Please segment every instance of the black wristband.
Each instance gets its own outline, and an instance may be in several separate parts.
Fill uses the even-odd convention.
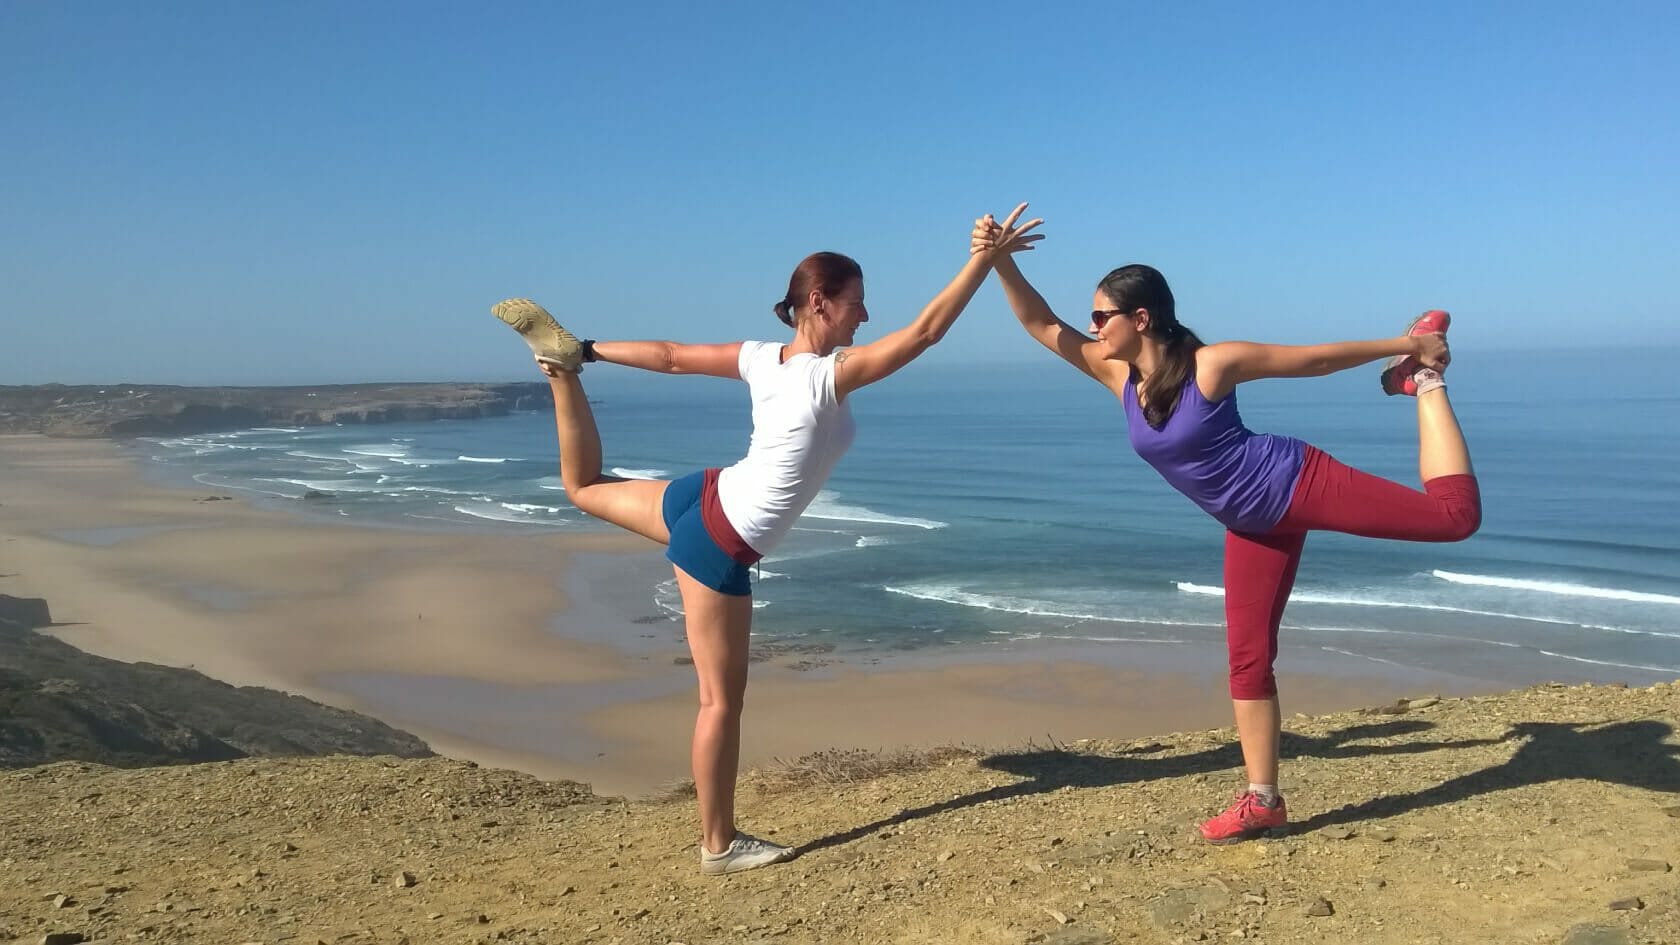
[[[597,359],[594,349],[595,341],[586,339],[581,344],[583,362],[588,363],[595,363]]]

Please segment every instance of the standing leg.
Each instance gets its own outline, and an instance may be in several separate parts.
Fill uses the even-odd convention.
[[[674,568],[686,616],[687,637],[699,685],[699,707],[692,744],[692,767],[702,824],[702,844],[708,852],[722,853],[735,838],[734,799],[739,760],[741,716],[748,673],[748,650],[752,597],[727,595],[705,586],[679,568]]]
[[[1253,535],[1227,531],[1225,573],[1227,632],[1230,667],[1230,692],[1250,783],[1277,785],[1279,731],[1281,719],[1274,673],[1279,627],[1295,579],[1306,533],[1294,532]]]
[[[1278,628],[1294,582],[1306,533],[1290,531],[1256,535],[1227,531],[1225,573],[1227,632],[1230,667],[1230,688],[1235,719],[1250,784],[1277,787],[1281,717],[1273,668],[1277,651]],[[1208,841],[1223,843],[1246,839],[1282,825],[1286,818],[1281,799],[1269,809],[1257,795],[1246,791],[1230,809],[1201,825],[1202,834]]]

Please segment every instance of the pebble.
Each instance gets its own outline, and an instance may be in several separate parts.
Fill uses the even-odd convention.
[[[1644,908],[1645,904],[1641,898],[1637,897],[1629,897],[1609,902],[1609,909],[1612,911],[1636,911]]]
[[[1306,908],[1306,915],[1313,917],[1325,917],[1334,915],[1334,909],[1331,903],[1327,900],[1320,898],[1315,900]]]
[[[1629,870],[1644,872],[1668,872],[1671,868],[1668,862],[1662,860],[1637,858],[1628,860],[1627,865]]]
[[[1562,945],[1629,945],[1629,939],[1626,932],[1620,928],[1591,924],[1582,924],[1571,927],[1562,940]]]

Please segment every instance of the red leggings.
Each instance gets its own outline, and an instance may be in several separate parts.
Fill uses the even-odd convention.
[[[1293,585],[1308,530],[1334,531],[1367,537],[1430,542],[1460,541],[1474,534],[1481,522],[1479,487],[1474,475],[1450,475],[1429,480],[1421,492],[1346,466],[1320,450],[1306,446],[1303,467],[1288,510],[1276,526],[1264,535],[1227,531],[1224,574],[1231,697],[1240,700],[1268,699],[1277,693],[1273,667],[1278,651],[1278,632]]]

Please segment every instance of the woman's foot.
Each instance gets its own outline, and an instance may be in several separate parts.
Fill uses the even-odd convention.
[[[1385,394],[1415,396],[1419,393],[1418,383],[1415,377],[1422,368],[1415,356],[1399,355],[1388,359],[1384,364],[1381,376],[1381,385]],[[1431,310],[1425,312],[1411,322],[1403,335],[1440,334],[1445,335],[1450,325],[1450,314],[1441,310]],[[1437,372],[1435,380],[1440,381]]]
[[[734,838],[725,850],[715,854],[707,851],[704,845],[700,846],[701,872],[710,875],[718,875],[757,868],[782,862],[794,858],[794,848],[778,845],[737,831]]]
[[[1280,836],[1287,832],[1287,809],[1283,798],[1280,794],[1270,806],[1255,791],[1244,791],[1230,807],[1219,815],[1200,824],[1200,834],[1209,843],[1224,845],[1265,836]]]
[[[581,342],[571,333],[558,324],[552,316],[538,304],[529,299],[515,298],[502,301],[491,307],[492,314],[518,332],[539,360],[550,364],[567,373],[577,373],[581,370],[583,351]]]

